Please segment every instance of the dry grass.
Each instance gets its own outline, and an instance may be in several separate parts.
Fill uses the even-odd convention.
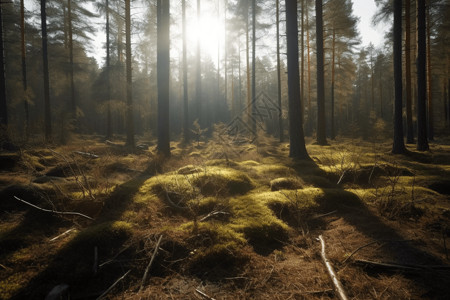
[[[450,212],[446,184],[450,169],[449,145],[432,145],[433,153],[413,153],[409,155],[390,155],[390,144],[376,144],[347,139],[323,148],[308,142],[308,150],[315,163],[304,163],[287,158],[288,146],[265,136],[254,145],[242,145],[231,148],[219,143],[200,141],[189,146],[173,142],[172,158],[163,160],[152,145],[148,150],[129,150],[83,137],[80,141],[62,147],[25,149],[17,156],[4,158],[13,165],[0,173],[1,194],[0,213],[0,298],[43,298],[52,287],[62,282],[70,283],[73,297],[96,297],[130,269],[129,275],[107,295],[112,299],[200,299],[197,289],[216,299],[331,299],[335,296],[319,255],[320,246],[315,237],[322,233],[327,245],[327,253],[350,297],[357,299],[445,299],[450,293],[447,283],[450,275],[448,271],[427,270],[420,272],[388,271],[355,264],[357,259],[423,265],[449,265],[448,255]],[[11,195],[16,194],[44,208],[78,211],[96,217],[94,222],[71,217],[54,216],[33,210],[11,200]],[[158,238],[162,233],[163,239],[144,292],[136,292]],[[93,271],[94,247],[98,248],[99,270],[95,275]],[[99,155],[97,159],[76,155],[74,150]],[[187,209],[178,210],[166,202],[166,194],[178,205]]]

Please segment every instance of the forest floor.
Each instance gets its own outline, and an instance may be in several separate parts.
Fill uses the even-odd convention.
[[[322,234],[326,247],[325,252],[350,299],[448,299],[450,295],[450,141],[437,141],[431,144],[431,151],[420,153],[411,144],[407,155],[391,155],[391,143],[344,139],[330,142],[329,146],[319,146],[307,139],[307,149],[313,162],[298,161],[288,158],[289,145],[266,137],[254,143],[230,147],[230,143],[194,142],[188,146],[172,142],[172,156],[167,159],[157,156],[154,142],[142,140],[134,151],[123,147],[119,141],[106,143],[100,137],[80,136],[69,145],[48,147],[36,145],[24,147],[18,152],[0,152],[0,299],[43,299],[56,285],[67,284],[72,299],[280,299],[333,299],[337,297],[321,256],[321,245],[317,238]],[[19,199],[49,211],[44,211],[23,202]],[[73,215],[54,212],[77,212]]]

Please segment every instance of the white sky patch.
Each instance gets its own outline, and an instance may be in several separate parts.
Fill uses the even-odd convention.
[[[381,23],[374,26],[372,22],[373,17],[376,12],[377,8],[374,0],[353,0],[354,15],[360,18],[358,25],[358,27],[362,40],[362,46],[365,47],[372,43],[376,47],[380,47],[384,42],[384,36],[389,27],[389,24]]]

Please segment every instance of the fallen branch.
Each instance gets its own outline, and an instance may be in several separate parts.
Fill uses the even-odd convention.
[[[355,254],[362,249],[376,243],[382,243],[380,242],[389,243],[394,243],[409,242],[414,240],[380,240],[378,241],[373,241],[368,243],[364,245],[359,247],[352,252],[343,262],[342,260],[342,264],[344,264]],[[384,244],[381,246],[382,247]]]
[[[194,290],[199,294],[206,299],[211,300],[215,300],[215,298],[213,298],[208,295],[202,291],[198,289]]]
[[[39,210],[46,212],[63,215],[71,215],[80,216],[86,218],[90,220],[94,220],[94,219],[86,215],[76,212],[63,212],[52,210],[42,208],[35,205],[17,197],[18,196],[14,196],[15,199],[21,202]]]
[[[148,273],[151,266],[152,265],[158,251],[163,235],[161,235],[158,240],[154,250],[153,254],[149,263],[147,266],[142,279],[139,291],[142,291],[144,285],[146,280],[147,280]]]
[[[131,269],[127,271],[123,276],[119,278],[104,292],[96,299],[98,300],[102,298],[108,293],[122,280],[131,272]]]
[[[76,229],[74,228],[70,228],[72,229],[69,229],[61,234],[49,240],[52,242],[68,234],[74,230]]]
[[[199,220],[201,221],[199,222],[203,222],[210,218],[211,218],[218,215],[230,215],[230,213],[221,211],[214,211],[212,212],[211,212],[207,215]]]
[[[343,261],[342,260],[342,264],[344,264],[356,253],[360,250],[373,244],[378,243],[378,241],[373,241],[371,242],[359,247],[355,250]]]
[[[448,265],[427,265],[399,264],[373,261],[361,259],[356,259],[355,263],[361,264],[373,267],[377,267],[389,269],[394,269],[410,271],[436,270],[450,270],[450,266]]]
[[[325,243],[323,239],[322,235],[319,235],[319,239],[321,244],[321,256],[329,275],[334,287],[335,292],[336,292],[339,299],[342,300],[347,300],[348,298],[345,291],[334,270],[330,262],[326,256],[325,247]]]
[[[79,151],[74,151],[73,153],[89,158],[96,159],[100,158],[99,157],[99,156],[92,153],[85,152]]]
[[[335,210],[324,214],[318,215],[314,215],[316,216],[311,217],[311,220],[321,218],[326,216],[331,215],[337,212],[337,210]]]
[[[346,174],[347,170],[344,170],[342,174],[337,182],[337,185],[339,185],[343,179],[345,174]]]

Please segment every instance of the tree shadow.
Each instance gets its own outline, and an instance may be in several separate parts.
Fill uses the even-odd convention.
[[[332,182],[315,182],[317,187],[321,188],[323,195],[319,200],[319,209],[325,212],[336,211],[333,215],[343,219],[349,224],[362,234],[369,238],[382,244],[387,240],[396,241],[404,241],[405,239],[398,230],[387,224],[381,217],[377,215],[355,194]],[[428,266],[446,264],[442,260],[431,253],[424,248],[424,243],[420,241],[409,241],[397,243],[389,243],[382,248],[389,261],[397,264],[410,265],[419,265]],[[404,271],[396,271],[402,273],[427,293],[417,296],[436,299],[442,299],[447,298],[450,293],[450,285],[448,284],[450,276],[449,271],[438,271],[429,269],[416,272],[404,273]],[[313,162],[294,162],[293,167],[297,172],[298,176],[308,182],[311,177],[311,172],[317,176],[328,178],[326,172],[320,169],[318,165]],[[377,272],[374,274],[392,273],[392,270],[380,270],[370,270]],[[322,226],[325,224],[319,222]]]
[[[121,265],[108,265],[97,272],[93,273],[94,261],[94,248],[98,246],[97,252],[99,259],[112,256],[122,248],[124,242],[130,237],[127,233],[128,228],[122,224],[117,222],[133,202],[133,198],[145,181],[157,173],[160,164],[152,163],[147,170],[138,176],[118,186],[105,201],[102,211],[95,221],[85,228],[54,255],[46,268],[33,278],[12,297],[12,299],[44,299],[50,290],[58,284],[64,283],[70,286],[73,298],[95,299],[119,277],[126,272]]]

